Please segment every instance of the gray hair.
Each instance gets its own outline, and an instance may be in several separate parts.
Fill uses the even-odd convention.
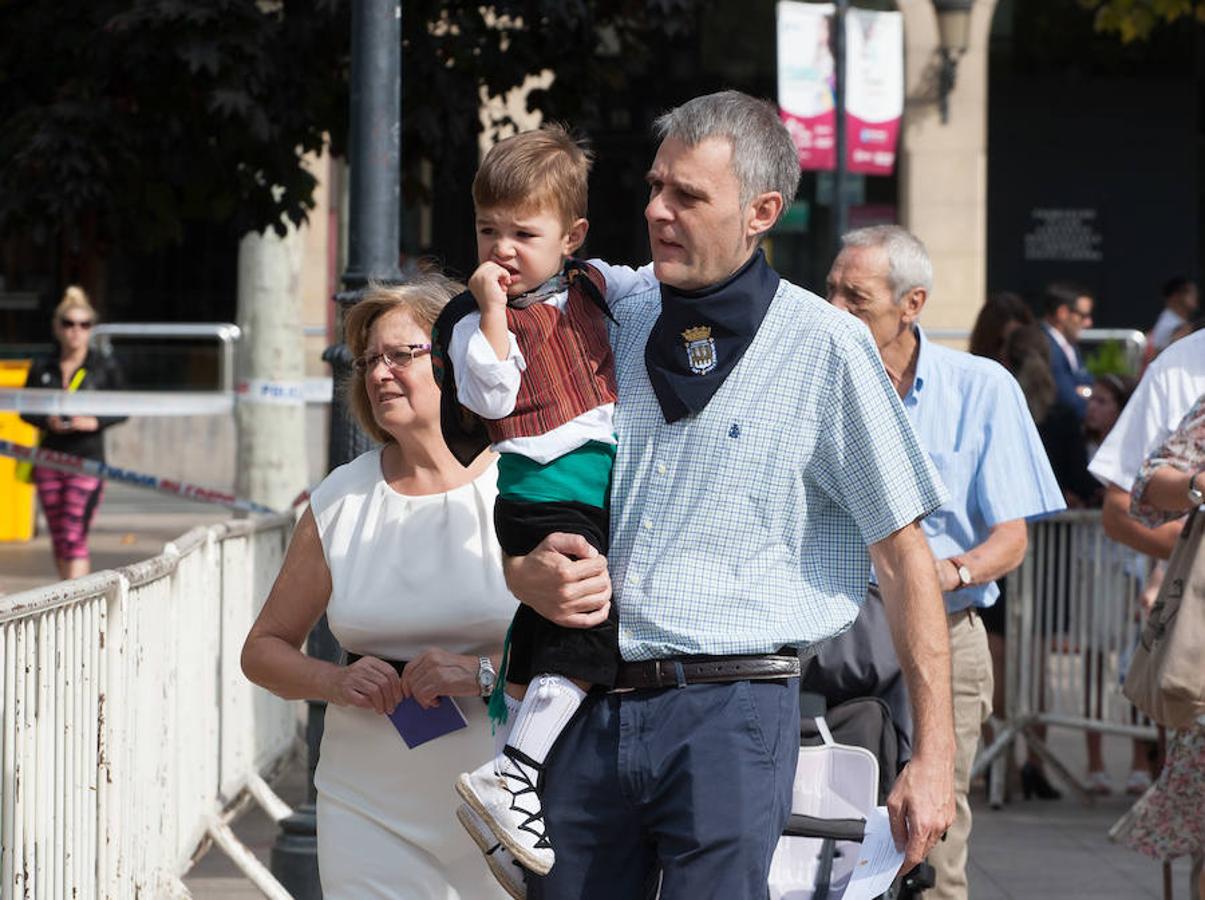
[[[729,90],[695,98],[659,116],[653,123],[654,134],[662,141],[672,137],[693,148],[709,137],[726,138],[732,146],[732,165],[741,187],[740,202],[743,208],[758,194],[775,191],[782,195],[785,211],[794,200],[800,178],[798,153],[787,129],[781,122],[773,105],[737,91]]]
[[[922,288],[928,293],[932,293],[933,267],[925,246],[915,235],[898,225],[879,225],[856,229],[842,236],[842,247],[882,248],[887,256],[889,267],[887,279],[894,300],[897,304],[913,289]]]

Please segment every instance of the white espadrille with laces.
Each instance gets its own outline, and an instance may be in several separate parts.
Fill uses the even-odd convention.
[[[461,774],[456,785],[457,793],[487,825],[503,846],[510,851],[522,866],[540,875],[548,874],[556,860],[546,833],[541,801],[537,788],[542,767],[513,747],[507,746],[496,765],[493,759],[471,773]]]
[[[503,889],[515,900],[526,900],[526,885],[522,868],[511,852],[499,842],[487,824],[466,804],[461,804],[456,811],[456,817],[483,854],[490,871]]]

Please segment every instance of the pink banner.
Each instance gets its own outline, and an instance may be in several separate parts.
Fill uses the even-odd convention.
[[[888,176],[894,169],[904,99],[902,14],[895,12],[877,12],[851,8],[845,15],[846,47],[846,165],[849,172]],[[794,140],[802,170],[833,170],[836,162],[835,141],[834,66],[830,45],[832,4],[804,3],[782,0],[777,5],[778,88],[780,117]]]
[[[798,153],[800,168],[807,170],[827,170],[835,167],[835,148],[834,65],[829,45],[832,4],[808,4],[796,2],[780,2],[777,7],[778,87],[780,117],[793,137]]]
[[[847,138],[847,168],[849,172],[879,175],[889,175],[893,171],[900,124],[899,118],[884,122],[866,122],[847,112],[846,116]]]
[[[847,12],[845,26],[847,54],[846,63],[846,160],[849,172],[888,176],[894,168],[900,123],[904,102],[903,67],[903,29],[902,14],[898,12],[878,12],[854,8]]]
[[[804,170],[832,170],[835,166],[835,113],[832,109],[818,115],[807,117],[799,116],[780,109],[780,117],[790,133],[797,148],[800,168]]]

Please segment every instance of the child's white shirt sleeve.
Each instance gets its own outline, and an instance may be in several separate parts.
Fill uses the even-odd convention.
[[[622,265],[612,265],[600,259],[589,259],[589,264],[594,267],[603,275],[606,285],[606,300],[609,306],[629,296],[645,292],[659,285],[653,272],[653,263],[649,262],[637,269]]]
[[[455,372],[458,401],[464,406],[483,418],[494,420],[502,419],[513,412],[519,391],[521,376],[526,364],[513,333],[508,331],[509,348],[507,358],[500,361],[480,328],[480,313],[472,312],[463,317],[454,327],[448,350]]]

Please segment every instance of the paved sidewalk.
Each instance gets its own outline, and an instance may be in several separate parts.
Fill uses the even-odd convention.
[[[1104,798],[1086,806],[1066,791],[1061,801],[1020,800],[1019,792],[1002,810],[990,810],[979,788],[972,797],[975,817],[969,872],[971,900],[1157,900],[1162,897],[1161,864],[1113,843],[1106,838],[1109,828],[1130,806],[1132,799],[1123,795]],[[209,851],[184,881],[196,898],[253,898],[259,895],[218,849]],[[235,831],[266,865],[278,830],[266,817],[254,807],[236,825]],[[1050,745],[1077,772],[1085,761],[1083,738],[1078,732],[1051,728]],[[1115,784],[1124,785],[1129,757],[1129,743],[1127,739],[1105,737],[1106,758]],[[299,802],[303,792],[300,760],[276,787],[291,806]],[[1188,899],[1189,861],[1180,859],[1174,867],[1174,898]]]
[[[184,878],[184,882],[193,897],[199,900],[251,900],[262,896],[250,881],[246,879],[220,848],[214,846],[204,855]],[[271,849],[279,834],[278,826],[253,802],[244,814],[235,824],[234,830],[242,842],[266,866],[270,866]],[[294,809],[303,803],[305,794],[305,762],[303,756],[298,756],[291,767],[271,785],[284,802]]]
[[[1025,800],[1014,790],[1012,802],[997,811],[989,808],[980,789],[974,803],[974,822],[968,871],[971,900],[1059,900],[1063,898],[1089,898],[1099,900],[1158,900],[1162,897],[1162,868],[1159,862],[1109,841],[1107,834],[1112,825],[1131,807],[1134,798],[1118,793],[1086,805],[1065,789],[1059,801]],[[1049,745],[1074,774],[1084,773],[1086,754],[1082,732],[1051,727]],[[1127,738],[1104,736],[1104,750],[1108,770],[1116,787],[1124,786],[1129,767],[1131,743]],[[1175,900],[1188,900],[1189,860],[1181,858],[1172,868]]]
[[[106,485],[104,498],[94,520],[89,542],[93,571],[123,566],[158,555],[165,544],[196,526],[217,523],[234,516],[226,507],[191,501],[147,490],[110,482]],[[0,595],[14,593],[51,584],[59,580],[52,556],[49,536],[40,513],[38,533],[32,541],[25,543],[0,543]]]

